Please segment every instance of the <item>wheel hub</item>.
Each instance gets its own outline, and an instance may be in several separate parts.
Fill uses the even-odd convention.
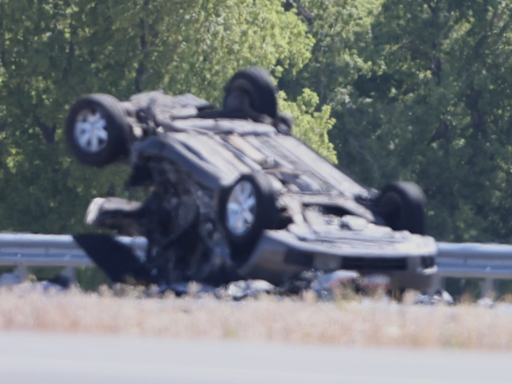
[[[248,181],[245,180],[238,183],[231,192],[228,198],[226,210],[226,226],[232,233],[238,236],[241,236],[245,234],[251,229],[254,224],[256,213],[256,195],[254,186]]]
[[[106,130],[107,124],[105,119],[99,111],[97,110],[86,109],[78,114],[74,127],[74,135],[77,143],[82,150],[92,153],[95,153],[100,151],[106,147],[108,140],[108,131]]]

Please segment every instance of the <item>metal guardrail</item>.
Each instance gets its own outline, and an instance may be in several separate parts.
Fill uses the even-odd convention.
[[[445,277],[462,278],[474,278],[482,280],[481,287],[481,296],[485,297],[489,292],[494,291],[496,279],[512,279],[512,245],[500,244],[464,243],[454,243],[438,242],[438,255],[437,259],[438,271],[438,278],[434,288],[443,288]]]
[[[80,247],[76,243],[71,235],[51,235],[16,233],[0,233],[0,266],[15,266],[20,275],[25,276],[28,272],[28,267],[61,267],[65,268],[64,273],[74,280],[76,276],[76,267],[82,267],[93,266],[94,264]],[[145,238],[118,237],[117,239],[124,244],[131,247],[136,254],[140,254],[144,252],[147,242]]]
[[[47,267],[69,267],[92,266],[93,263],[75,242],[72,236],[68,235],[46,235],[24,234],[0,234],[0,266],[19,266],[28,267],[32,266]]]
[[[451,243],[439,242],[437,262],[439,271],[438,274],[443,277],[475,278],[512,279],[512,245],[496,244],[464,243]]]
[[[93,266],[92,262],[85,253],[75,242],[71,235],[52,235],[9,233],[0,233],[0,266],[16,266],[23,275],[29,267],[64,267],[70,277],[74,277],[76,267]],[[494,279],[512,279],[512,245],[496,244],[462,243],[453,243],[439,242],[437,262],[438,266],[438,279],[437,286],[442,287],[444,278],[449,277],[483,279],[482,295],[493,289]],[[147,244],[146,238],[117,237],[119,241],[129,246],[138,254],[142,254]]]

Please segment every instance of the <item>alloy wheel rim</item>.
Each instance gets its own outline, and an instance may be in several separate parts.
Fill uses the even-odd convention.
[[[85,109],[78,114],[74,127],[74,136],[79,147],[83,150],[90,153],[97,153],[106,147],[108,140],[107,122],[101,113],[97,110]]]
[[[238,236],[243,236],[253,227],[256,215],[256,192],[253,184],[248,181],[244,180],[236,185],[232,190],[228,198],[226,209],[226,224],[228,229],[234,234]]]

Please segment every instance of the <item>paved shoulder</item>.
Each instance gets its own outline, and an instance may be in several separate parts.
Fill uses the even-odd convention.
[[[511,353],[388,349],[366,349],[329,346],[271,343],[250,343],[233,341],[207,341],[105,336],[17,333],[0,333],[0,382],[13,384],[35,382],[39,384],[82,383],[108,384],[115,383],[178,383],[227,384],[233,383],[256,384],[266,383],[293,384],[320,382],[324,384],[334,383],[357,384],[468,384],[475,383],[503,384],[512,382],[512,371],[509,366],[512,357]]]

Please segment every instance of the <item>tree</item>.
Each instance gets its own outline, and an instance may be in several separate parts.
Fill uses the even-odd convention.
[[[63,124],[69,105],[81,94],[103,92],[124,99],[136,92],[161,88],[170,93],[190,92],[219,103],[223,86],[233,73],[245,66],[258,65],[270,69],[277,78],[284,71],[295,73],[309,60],[313,39],[307,33],[307,27],[294,12],[285,12],[278,1],[268,0],[102,0],[5,0],[0,3],[0,147],[2,191],[0,198],[0,227],[4,230],[47,232],[69,232],[81,229],[83,213],[92,196],[111,194],[126,195],[121,183],[126,178],[126,170],[118,165],[99,170],[82,167],[70,158],[63,141]],[[324,112],[312,116],[328,128],[330,122]],[[298,111],[309,113],[303,106]]]
[[[337,155],[333,145],[329,140],[328,132],[333,126],[335,121],[331,116],[331,108],[328,106],[322,106],[321,110],[317,111],[319,100],[318,96],[312,91],[306,88],[301,96],[297,98],[296,102],[291,102],[286,100],[286,94],[281,91],[280,98],[280,106],[283,111],[289,115],[297,117],[292,130],[293,135],[308,144],[321,155],[329,161],[333,163],[337,163]]]
[[[408,179],[416,181],[423,187],[430,202],[430,233],[441,239],[451,240],[512,241],[512,233],[507,219],[512,213],[510,165],[512,161],[510,126],[512,67],[511,2],[478,0],[470,2],[429,0],[410,2],[402,0],[367,1],[353,0],[308,0],[300,3],[310,9],[315,20],[309,31],[316,41],[311,61],[298,74],[305,80],[300,86],[309,87],[318,93],[321,101],[330,105],[337,123],[331,131],[331,137],[338,154],[339,162],[351,170],[366,183],[379,187],[394,179]]]

